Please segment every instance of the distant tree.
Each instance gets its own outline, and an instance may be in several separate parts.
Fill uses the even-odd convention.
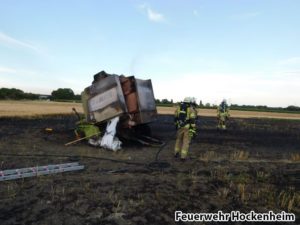
[[[4,99],[8,98],[8,88],[1,88],[0,91],[0,99]]]
[[[81,100],[81,95],[75,95],[74,98],[74,100],[79,100],[77,101]]]
[[[51,95],[52,99],[70,100],[73,100],[75,96],[73,90],[69,88],[60,88],[54,91],[52,91]]]
[[[268,107],[264,105],[258,105],[256,106],[255,107],[255,108],[260,109],[267,109]]]
[[[24,97],[24,92],[21,90],[14,88],[8,89],[10,88],[1,88],[0,91],[0,99],[12,99],[16,100],[23,99]]]
[[[291,105],[292,106],[288,106],[286,109],[290,111],[300,111],[300,107],[295,106]]]
[[[155,99],[155,103],[161,103],[159,99]]]
[[[205,106],[206,107],[210,108],[211,107],[210,103],[206,103]]]
[[[199,107],[203,107],[204,106],[202,100],[200,100],[199,105]]]
[[[161,102],[163,104],[171,104],[171,102],[167,99],[162,99]]]
[[[28,93],[24,93],[24,99],[28,99],[33,100],[39,99],[39,95],[38,94]]]

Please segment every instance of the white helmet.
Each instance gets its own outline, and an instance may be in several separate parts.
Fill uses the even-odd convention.
[[[185,97],[183,101],[183,102],[188,103],[192,102],[191,101],[191,98],[189,97]]]
[[[185,97],[183,101],[183,102],[188,103],[194,103],[192,104],[196,103],[196,98],[194,97]]]

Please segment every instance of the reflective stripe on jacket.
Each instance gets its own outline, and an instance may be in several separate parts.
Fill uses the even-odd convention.
[[[196,124],[197,112],[192,106],[188,105],[186,109],[186,111],[181,110],[182,106],[181,108],[182,105],[179,105],[176,110],[175,113],[175,119],[177,128],[186,127],[184,128],[196,127]],[[186,114],[185,119],[184,121],[180,121],[179,119],[180,113],[182,113]]]

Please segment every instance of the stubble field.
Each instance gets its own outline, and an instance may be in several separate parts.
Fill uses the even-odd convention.
[[[161,139],[167,144],[162,148],[147,147],[131,142],[125,142],[121,151],[114,153],[110,151],[89,146],[84,142],[67,147],[63,145],[74,139],[75,115],[51,115],[34,117],[32,113],[29,118],[11,117],[0,117],[0,170],[28,167],[77,161],[86,166],[82,171],[0,182],[0,225],[17,224],[106,224],[114,225],[167,224],[183,224],[174,222],[174,212],[178,210],[197,213],[239,210],[246,213],[252,211],[263,213],[271,210],[277,213],[282,211],[294,213],[297,217],[295,222],[278,224],[300,224],[300,120],[258,118],[231,118],[228,125],[228,130],[224,132],[217,129],[215,111],[212,117],[201,112],[198,124],[198,136],[192,140],[188,161],[183,163],[172,158],[175,141],[175,130],[173,124],[173,117],[165,112],[173,113],[173,109],[157,108],[160,113],[151,125],[153,135]],[[66,113],[71,111],[72,107],[81,109],[80,104],[56,104],[55,107],[64,108]],[[158,161],[169,164],[169,167],[152,167],[159,150]],[[223,223],[216,222],[208,223],[190,223],[191,224],[252,224],[250,223],[229,222]],[[53,132],[49,133],[45,132],[45,128],[52,128]]]

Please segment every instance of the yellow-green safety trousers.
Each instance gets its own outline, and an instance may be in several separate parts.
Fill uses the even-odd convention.
[[[229,116],[229,113],[227,112],[222,112],[218,111],[218,128],[222,129],[226,129],[226,121]]]
[[[175,154],[180,154],[181,158],[184,159],[187,157],[189,149],[189,147],[191,139],[191,134],[189,130],[190,129],[196,129],[196,124],[194,123],[189,123],[184,126],[185,127],[178,128],[176,136],[175,150]],[[187,112],[187,120],[192,119],[194,119],[195,120],[197,116],[197,110],[193,109],[192,107],[188,107]],[[175,117],[178,117],[180,110],[180,108],[177,108],[176,112],[175,110]]]
[[[175,149],[175,154],[179,153],[182,156],[180,157],[184,159],[186,158],[188,154],[189,146],[191,138],[189,134],[189,128],[183,127],[177,130],[176,138]]]

